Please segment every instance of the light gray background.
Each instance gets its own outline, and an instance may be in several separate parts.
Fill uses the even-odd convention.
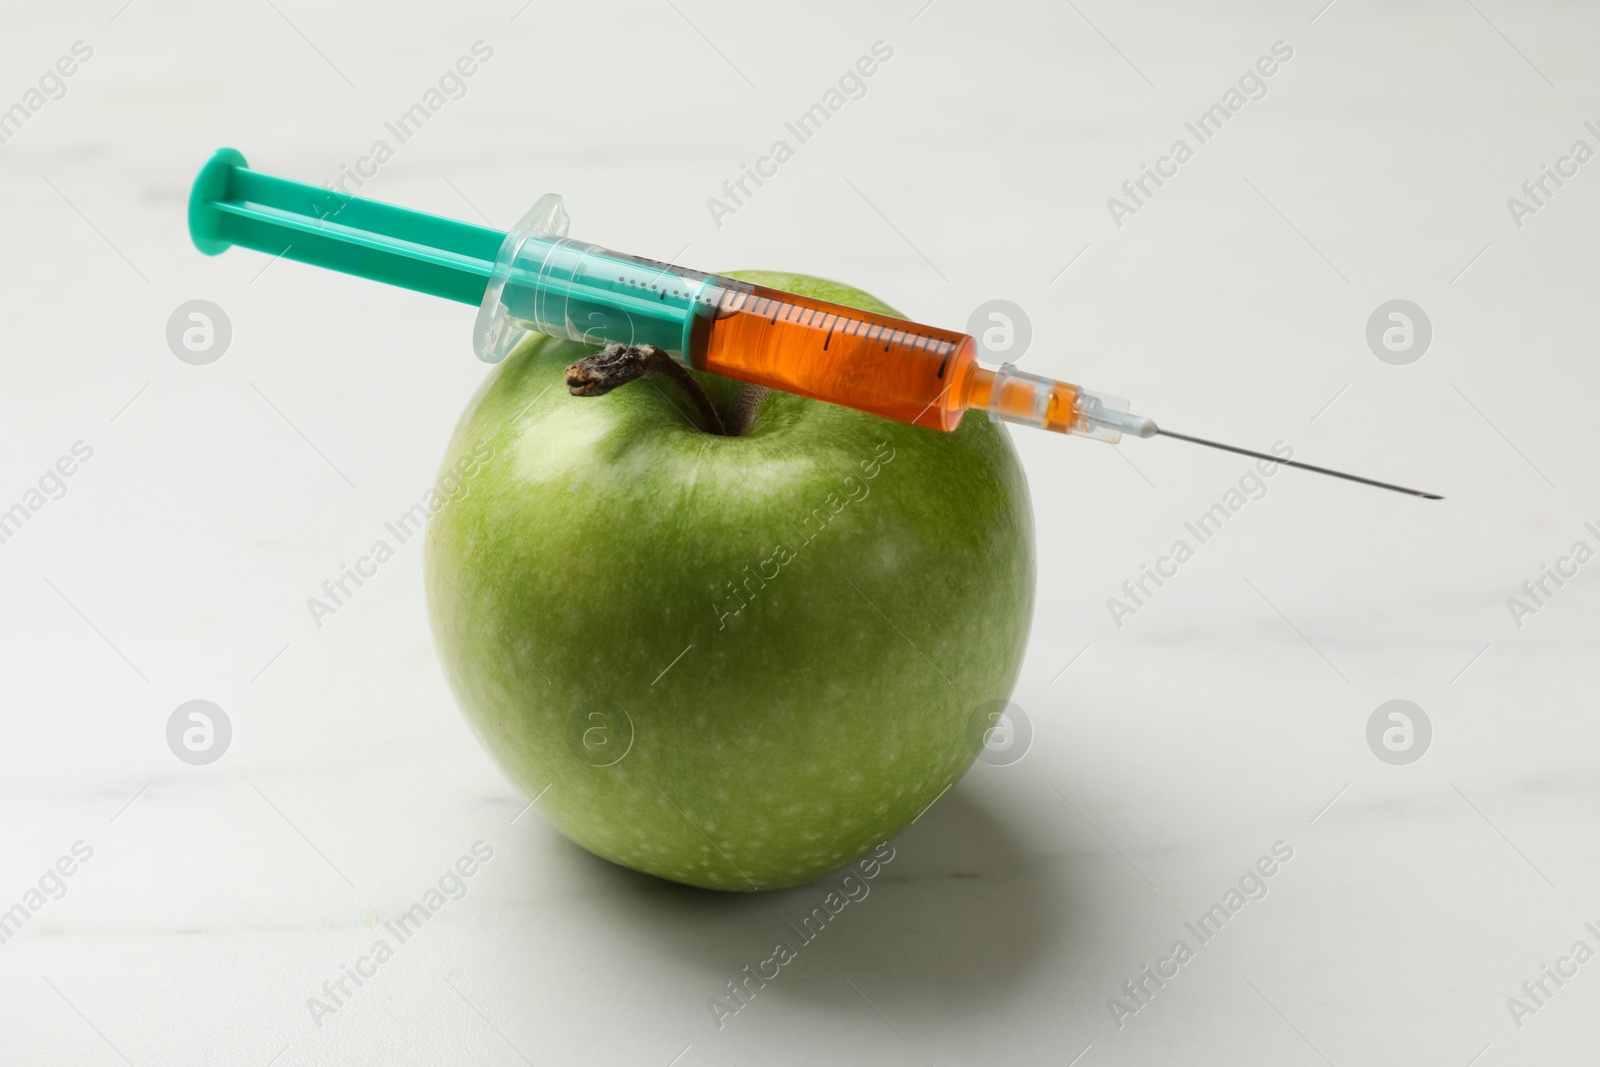
[[[0,507],[9,507],[80,438],[95,456],[0,552],[0,907],[10,906],[77,839],[95,855],[0,953],[0,1060],[18,1064],[754,1063],[1427,1064],[1571,1063],[1594,1055],[1600,962],[1591,962],[1519,1030],[1505,1002],[1600,919],[1595,700],[1596,562],[1518,630],[1505,602],[1598,520],[1592,296],[1600,162],[1591,163],[1519,230],[1504,202],[1600,118],[1594,71],[1600,16],[1587,5],[1474,0],[1117,4],[738,4],[722,2],[369,4],[10,3],[0,31],[0,106],[82,38],[95,56],[0,154],[5,243],[0,269]],[[850,279],[925,321],[960,327],[979,301],[1004,296],[1029,310],[1035,341],[1022,366],[1127,397],[1168,425],[1437,490],[1434,504],[1286,471],[1120,630],[1104,603],[1245,472],[1247,461],[1163,440],[1106,445],[1017,431],[1037,511],[1040,584],[1032,640],[1015,699],[1032,719],[1033,749],[1012,767],[979,766],[905,835],[874,889],[719,1033],[705,1002],[820,901],[821,886],[746,898],[689,892],[594,861],[529,814],[453,709],[430,643],[414,541],[319,631],[304,602],[430,485],[449,430],[485,369],[469,354],[470,309],[240,251],[206,260],[188,244],[183,208],[193,173],[217,145],[235,145],[266,172],[320,182],[357,157],[478,38],[495,58],[365,189],[379,199],[506,227],[543,191],[564,192],[580,237],[712,270],[770,266]],[[1121,1030],[1106,1002],[1280,838],[1296,850],[1270,887]],[[478,838],[496,854],[454,902],[319,1029],[305,1002]],[[1116,229],[1104,203],[1280,38],[1295,57],[1137,216]],[[895,57],[747,206],[716,228],[704,203],[881,38]],[[180,363],[163,340],[168,314],[189,299],[214,300],[232,319],[232,348],[210,367]],[[209,767],[180,763],[164,741],[169,714],[189,699],[214,700],[232,718],[232,749]],[[1420,363],[1391,367],[1366,349],[1368,314],[1395,297],[1426,308],[1436,336]],[[1397,697],[1425,708],[1435,736],[1421,762],[1391,767],[1366,747],[1368,715]]]

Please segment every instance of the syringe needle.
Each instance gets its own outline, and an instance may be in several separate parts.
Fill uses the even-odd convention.
[[[1217,449],[1265,460],[1286,466],[1312,471],[1355,482],[1432,500],[1441,500],[1443,496],[1401,486],[1280,457],[1159,428],[1156,435],[1166,436]]]

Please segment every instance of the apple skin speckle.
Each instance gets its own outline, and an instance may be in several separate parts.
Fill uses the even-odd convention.
[[[638,380],[601,397],[571,397],[563,386],[565,368],[595,347],[539,336],[497,366],[462,415],[443,462],[447,472],[480,467],[428,525],[426,592],[441,662],[466,719],[513,782],[539,802],[536,811],[575,843],[624,866],[695,886],[745,892],[802,884],[832,872],[899,833],[970,766],[975,756],[973,720],[987,702],[1010,697],[1026,646],[1034,591],[1034,534],[1025,478],[1004,427],[970,414],[954,433],[941,433],[778,392],[766,393],[746,436],[710,437],[691,422],[693,407],[660,378]],[[859,289],[799,275],[747,271],[734,277],[872,311],[896,313]],[[697,373],[715,403],[731,404],[741,383]]]

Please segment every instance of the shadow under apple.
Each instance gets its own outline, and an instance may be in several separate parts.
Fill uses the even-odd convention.
[[[858,865],[801,887],[756,894],[723,893],[679,885],[613,865],[571,844],[560,851],[573,863],[572,878],[613,913],[607,918],[627,930],[626,942],[680,967],[687,995],[713,1020],[712,997],[732,1008],[760,1015],[762,1001],[804,1001],[808,1009],[858,1012],[864,1008],[852,982],[864,993],[913,998],[959,1017],[977,1016],[1017,998],[1079,915],[1065,871],[1032,858],[979,803],[970,781],[954,789],[890,844],[894,854],[869,881]],[[725,986],[731,980],[756,993],[745,1008]],[[775,947],[782,942],[794,952],[786,962],[774,961]],[[761,973],[771,978],[763,987],[747,976]],[[835,914],[823,902],[834,891]],[[842,888],[843,878],[854,870],[855,879]]]

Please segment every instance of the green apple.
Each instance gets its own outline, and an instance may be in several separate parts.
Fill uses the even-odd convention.
[[[546,819],[577,844],[617,864],[695,886],[743,892],[805,883],[850,863],[908,826],[969,768],[984,738],[984,712],[1011,694],[1031,621],[1034,575],[1032,520],[1025,478],[1004,428],[978,415],[946,434],[775,391],[763,395],[747,434],[712,437],[698,426],[694,407],[672,381],[656,375],[589,399],[567,393],[563,370],[594,348],[541,336],[522,345],[493,372],[462,415],[443,464],[450,500],[429,522],[425,579],[437,649],[458,702],[482,741]],[[749,271],[735,277],[875,312],[898,314],[861,290],[801,275]],[[696,374],[719,407],[737,405],[741,383]]]

